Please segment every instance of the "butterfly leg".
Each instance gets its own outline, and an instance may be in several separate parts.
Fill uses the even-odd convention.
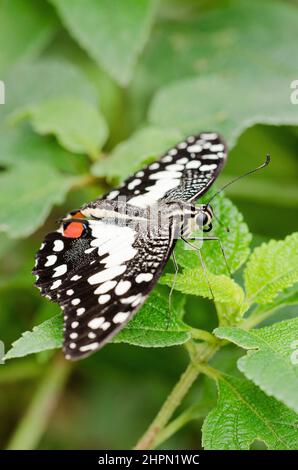
[[[207,272],[206,265],[203,258],[200,248],[196,247],[192,244],[191,244],[189,240],[193,240],[198,240],[199,238],[193,239],[195,238],[187,239],[181,237],[182,240],[193,249],[197,252],[198,256],[199,256],[200,262],[202,266],[205,279],[210,291],[213,301],[215,301],[214,293],[213,292],[210,282]]]
[[[230,277],[233,277],[227,261],[227,258],[225,252],[224,247],[219,237],[211,236],[209,237],[194,237],[187,239],[190,241],[217,241],[219,244],[224,260],[226,267]]]
[[[172,297],[176,282],[177,276],[179,269],[177,261],[174,250],[172,253],[172,258],[174,266],[175,271],[174,275],[174,279],[170,290],[169,297],[169,313],[171,312],[172,308]]]

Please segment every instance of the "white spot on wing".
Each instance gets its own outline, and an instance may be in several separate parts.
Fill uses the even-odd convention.
[[[111,298],[112,297],[108,294],[104,294],[104,295],[99,296],[98,301],[99,304],[104,304],[108,302]]]
[[[200,168],[201,171],[207,171],[212,170],[217,168],[217,165],[215,164],[204,164],[206,165],[202,165]]]
[[[186,169],[196,169],[200,167],[201,166],[201,162],[197,160],[193,160],[195,161],[190,161],[188,164],[187,162]]]
[[[97,342],[93,342],[95,343],[91,343],[87,345],[82,346],[79,348],[81,352],[85,352],[95,350],[99,345],[99,343]]]
[[[51,266],[56,263],[57,259],[57,256],[55,255],[50,255],[48,256],[47,257],[47,262],[45,263],[45,267],[47,267]]]
[[[126,293],[130,288],[131,286],[131,281],[121,280],[118,284],[115,289],[115,294],[118,295],[122,295]]]
[[[131,190],[133,189],[141,183],[141,179],[137,178],[135,179],[128,184],[128,189]]]
[[[117,197],[119,193],[119,191],[118,190],[114,190],[112,191],[107,195],[107,199],[110,200],[111,200]]]
[[[94,292],[94,294],[103,294],[109,291],[115,287],[117,283],[117,281],[106,281],[97,288]]]
[[[93,275],[88,278],[88,283],[92,285],[99,284],[109,280],[111,280],[119,275],[120,275],[126,270],[126,266],[122,265],[120,266],[115,266],[104,270]]]
[[[93,319],[89,321],[88,326],[92,329],[96,329],[100,327],[105,321],[105,318],[103,317],[96,317],[98,318],[93,318]]]
[[[53,283],[50,288],[50,290],[56,289],[57,288],[62,284],[62,280],[60,279],[59,279],[54,282]]]
[[[113,321],[113,322],[117,324],[118,323],[122,323],[128,318],[129,314],[129,312],[119,312],[114,316]]]
[[[55,268],[54,269],[55,272],[52,277],[57,277],[62,275],[66,273],[67,271],[67,265],[65,264],[61,264],[63,265],[60,265]]]
[[[152,280],[153,276],[153,274],[149,273],[143,273],[139,274],[136,278],[136,282],[139,283],[144,282],[148,282]]]
[[[64,246],[64,244],[62,240],[55,240],[54,243],[53,251],[58,252],[63,250]]]

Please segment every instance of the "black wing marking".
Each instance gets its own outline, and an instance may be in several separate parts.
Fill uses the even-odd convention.
[[[225,144],[221,137],[215,132],[205,132],[195,136],[190,136],[185,141],[181,142],[164,154],[159,160],[140,170],[130,177],[119,187],[104,196],[104,199],[112,200],[119,197],[125,197],[128,204],[144,208],[156,203],[162,199],[176,199],[189,202],[196,199],[207,191],[221,170],[225,162],[227,154],[227,149]]]
[[[57,231],[51,232],[47,234],[36,256],[35,266],[32,272],[36,277],[36,285],[39,289],[41,294],[49,298],[54,301],[57,301],[57,296],[58,290],[65,280],[71,276],[74,271],[85,264],[89,264],[96,255],[90,249],[93,238],[90,231],[84,238],[68,238],[63,235],[63,224],[61,224]],[[68,213],[67,218],[72,216]]]
[[[139,308],[155,285],[174,246],[174,242],[172,234],[167,227],[160,228],[153,234],[141,234],[128,227],[110,226],[102,221],[90,222],[92,230],[95,235],[92,244],[96,258],[91,263],[85,264],[75,271],[75,276],[69,277],[59,288],[59,302],[64,312],[64,351],[66,358],[76,360],[89,355],[100,348],[123,327]]]

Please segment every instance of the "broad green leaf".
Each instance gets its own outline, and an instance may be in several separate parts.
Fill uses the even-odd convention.
[[[4,79],[6,87],[6,94],[9,98],[4,106],[0,106],[0,120],[9,116],[10,122],[14,118],[18,118],[20,112],[24,112],[27,108],[41,103],[45,101],[56,100],[69,97],[83,100],[95,105],[97,105],[98,98],[95,89],[80,70],[66,61],[46,60],[30,64],[21,64],[14,67]]]
[[[114,80],[122,85],[126,85],[131,78],[136,61],[146,42],[149,35],[155,9],[153,0],[113,0],[87,0],[83,2],[79,0],[50,0],[55,6],[64,24],[71,34],[96,62],[107,70]]]
[[[214,73],[220,76],[230,75],[242,70],[250,80],[250,85],[248,89],[258,87],[259,78],[264,74],[273,74],[282,71],[285,75],[289,74],[296,79],[297,50],[295,46],[298,15],[297,7],[286,2],[279,2],[251,0],[235,0],[227,2],[213,2],[211,11],[202,12],[202,6],[197,4],[196,10],[192,7],[186,17],[180,17],[160,20],[154,29],[154,33],[137,68],[134,83],[133,92],[138,103],[142,97],[172,81],[188,77]],[[210,84],[209,92],[206,99],[213,94],[214,90]]]
[[[155,290],[150,296],[142,308],[137,314],[119,334],[115,337],[114,342],[123,342],[144,347],[165,347],[185,343],[191,336],[191,328],[182,322],[181,318],[184,311],[184,299],[180,297],[173,304],[173,309],[169,312],[169,299]]]
[[[161,278],[159,282],[186,294],[201,296],[214,300],[217,304],[222,304],[223,308],[219,314],[220,324],[230,324],[236,322],[241,318],[240,313],[240,307],[242,304],[244,297],[244,293],[241,287],[232,279],[224,275],[215,275],[210,272],[205,271],[201,268],[195,269],[185,269],[182,273],[174,274],[166,274]],[[211,294],[210,286],[213,292]]]
[[[100,150],[107,139],[108,131],[106,123],[101,113],[96,107],[85,101],[75,98],[62,98],[44,102],[28,111],[35,131],[41,134],[54,134],[61,145],[71,152],[78,153],[86,153],[94,159],[98,156]]]
[[[264,243],[259,247],[255,249],[249,259],[244,272],[245,286],[248,305],[255,303],[265,304],[274,300],[278,293],[289,287],[298,281],[298,233],[294,233],[281,241],[272,240],[268,243]]]
[[[48,215],[53,204],[61,204],[74,181],[74,178],[64,176],[47,164],[40,161],[32,165],[23,163],[7,171],[0,173],[0,185],[1,189],[0,198],[0,231],[6,231],[10,238],[17,238],[28,235],[35,231],[43,222]]]
[[[224,197],[221,192],[212,202],[212,206],[215,216],[213,220],[213,230],[209,233],[199,233],[194,235],[206,237],[211,236],[219,237],[221,241],[230,271],[234,272],[245,262],[249,254],[249,244],[251,240],[251,235],[246,224],[244,223],[242,215],[230,200]],[[220,246],[219,241],[193,242],[195,246],[200,247],[202,255],[208,270],[215,274],[229,274]],[[200,264],[196,250],[191,250],[189,246],[182,241],[178,241],[176,246],[175,253],[178,262],[182,267],[196,269]],[[200,203],[207,203],[210,198],[210,193],[209,193],[198,202]],[[229,232],[227,230],[228,226]]]
[[[295,450],[298,444],[297,421],[297,414],[290,410],[273,398],[266,395],[256,386],[248,381],[221,374],[218,379],[218,386],[219,396],[217,406],[209,414],[204,422],[202,430],[203,435],[202,439],[203,447],[207,450],[248,450],[253,442],[257,439],[263,441],[270,450]]]
[[[104,177],[112,184],[117,184],[145,164],[153,160],[163,154],[170,147],[176,144],[183,137],[180,131],[168,129],[161,130],[153,127],[148,127],[135,132],[129,139],[118,144],[109,156],[109,157],[94,164],[92,169],[93,175]]]
[[[298,386],[298,317],[287,321],[280,322],[268,327],[247,331],[239,328],[225,327],[216,329],[215,333],[218,337],[226,339],[248,350],[247,355],[239,359],[238,364],[239,369],[251,380],[270,396],[273,396],[298,412],[298,396],[297,392]]]
[[[169,85],[158,92],[152,101],[149,111],[149,121],[156,126],[176,128],[186,133],[196,133],[198,129],[198,123],[200,123],[200,129],[213,129],[222,133],[228,144],[229,148],[233,147],[241,133],[247,128],[259,123],[263,123],[279,125],[286,124],[298,125],[298,115],[296,107],[291,103],[289,85],[292,77],[282,75],[278,73],[259,76],[257,86],[252,86],[252,79],[248,77],[246,73],[240,72],[222,77],[215,75],[207,75],[197,78],[186,79]]]
[[[60,348],[62,341],[63,322],[62,315],[58,314],[52,318],[43,322],[39,325],[34,327],[32,331],[28,331],[22,334],[22,335],[18,340],[13,343],[12,347],[5,356],[4,360],[26,356],[29,354],[36,353],[50,349]]]
[[[173,311],[169,312],[168,298],[158,292],[154,291],[141,309],[137,314],[119,334],[112,341],[116,343],[123,342],[144,347],[163,347],[181,344],[187,341],[191,336],[191,328],[182,321],[181,318],[184,312],[184,300],[182,296],[178,296],[175,298]],[[32,332],[26,332],[16,341],[6,355],[5,359],[24,356],[30,354],[50,349],[62,347],[63,337],[63,322],[62,315],[59,314],[48,320],[33,328]]]
[[[39,2],[35,0],[2,0],[0,4],[0,42],[1,46],[0,57],[0,65],[1,75],[6,71],[8,67],[18,61],[22,61],[36,57],[51,39],[57,28],[57,22],[51,8],[44,2]]]

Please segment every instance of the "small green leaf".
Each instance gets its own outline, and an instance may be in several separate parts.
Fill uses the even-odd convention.
[[[64,176],[56,171],[53,167],[41,161],[35,162],[34,166],[27,163],[21,164],[7,171],[0,173],[0,185],[1,189],[0,198],[0,231],[5,231],[10,238],[16,238],[23,237],[32,233],[41,225],[48,215],[53,205],[62,203],[67,193],[74,181],[74,178]]]
[[[149,111],[149,122],[156,126],[176,128],[186,133],[196,133],[200,122],[200,129],[213,129],[222,133],[226,140],[230,149],[234,146],[238,138],[244,130],[258,123],[263,123],[279,125],[284,124],[298,125],[298,112],[291,102],[289,92],[290,76],[274,74],[262,74],[258,80],[258,86],[252,88],[250,79],[245,72],[240,71],[230,76],[206,75],[201,77],[187,79],[169,85],[159,90],[152,101]],[[270,99],[274,95],[274,100]]]
[[[277,323],[271,326],[249,331],[238,328],[226,327],[216,329],[214,333],[219,337],[226,339],[248,350],[248,354],[238,360],[238,368],[251,380],[269,395],[273,396],[298,412],[298,318]]]
[[[181,344],[187,341],[191,336],[190,332],[191,328],[182,321],[181,318],[184,312],[184,299],[181,295],[173,301],[173,310],[169,311],[169,298],[154,290],[142,308],[137,314],[119,334],[115,337],[114,342],[123,342],[144,347],[166,347]]]
[[[257,439],[262,440],[270,450],[295,450],[298,444],[297,421],[297,415],[275,399],[267,396],[251,382],[224,375],[220,375],[218,379],[218,386],[219,396],[217,406],[209,414],[204,422],[202,430],[203,447],[207,450],[248,450],[253,442]]]
[[[161,130],[153,127],[147,127],[137,131],[128,139],[120,143],[114,148],[109,157],[94,164],[92,168],[93,175],[104,177],[112,184],[117,184],[149,161],[154,160],[165,152],[169,148],[177,143],[183,136],[178,130],[166,129]]]
[[[75,98],[63,98],[43,102],[38,106],[28,110],[31,118],[33,127],[35,131],[41,134],[54,134],[61,145],[71,152],[78,153],[85,153],[89,155],[94,159],[97,157],[108,136],[108,131],[106,123],[99,110],[93,105],[85,101]]]
[[[230,272],[236,271],[246,260],[249,254],[249,244],[251,240],[251,235],[246,224],[244,223],[242,215],[230,200],[224,197],[223,194],[219,194],[212,202],[213,211],[217,219],[213,218],[213,229],[209,234],[201,233],[200,236],[215,236],[221,239]],[[218,241],[206,241],[204,242],[194,242],[194,246],[201,246],[201,252],[208,270],[215,274],[228,274],[226,264]],[[197,268],[199,264],[198,256],[195,250],[191,250],[183,241],[178,241],[175,251],[178,263],[185,268]],[[210,193],[209,193],[198,202],[202,203],[207,203],[210,198]],[[225,228],[229,227],[229,233]]]
[[[175,278],[175,274],[166,274],[161,278],[159,282],[175,289],[186,294],[202,296],[213,300],[212,293],[214,297],[215,302],[223,306],[219,315],[220,324],[232,324],[240,320],[240,307],[242,304],[244,297],[244,293],[241,287],[232,279],[224,275],[215,275],[198,267],[197,269],[185,269],[182,273],[178,273]],[[210,290],[207,280],[207,275],[212,292]]]
[[[75,155],[65,150],[50,137],[43,137],[35,133],[32,129],[31,125],[27,122],[22,122],[16,127],[0,128],[0,165],[7,167],[17,166],[21,164],[29,164],[34,168],[35,164],[40,162],[45,163],[68,174],[82,174],[87,172],[88,168],[87,159],[80,155]]]
[[[0,65],[1,75],[5,72],[7,68],[16,62],[25,59],[27,60],[38,55],[51,39],[58,26],[54,15],[49,6],[45,2],[41,3],[31,0],[2,0],[0,6],[0,44],[2,45],[0,56]]]
[[[99,65],[104,67],[116,81],[122,85],[126,85],[131,78],[136,61],[148,38],[154,14],[154,1],[150,0],[112,0],[84,0],[72,0],[68,2],[61,0],[50,0],[55,6],[63,22],[71,34],[78,42]]]
[[[265,304],[274,300],[279,292],[292,285],[298,281],[298,233],[294,233],[282,241],[278,241],[272,240],[268,243],[264,243],[260,247],[256,248],[250,257],[244,272],[245,286],[248,305],[255,303]]]
[[[4,360],[26,356],[30,354],[61,347],[62,343],[63,327],[63,320],[62,315],[58,314],[52,318],[43,322],[39,325],[34,327],[32,331],[28,331],[22,334],[22,335],[18,340],[13,343],[12,347],[5,356]]]

